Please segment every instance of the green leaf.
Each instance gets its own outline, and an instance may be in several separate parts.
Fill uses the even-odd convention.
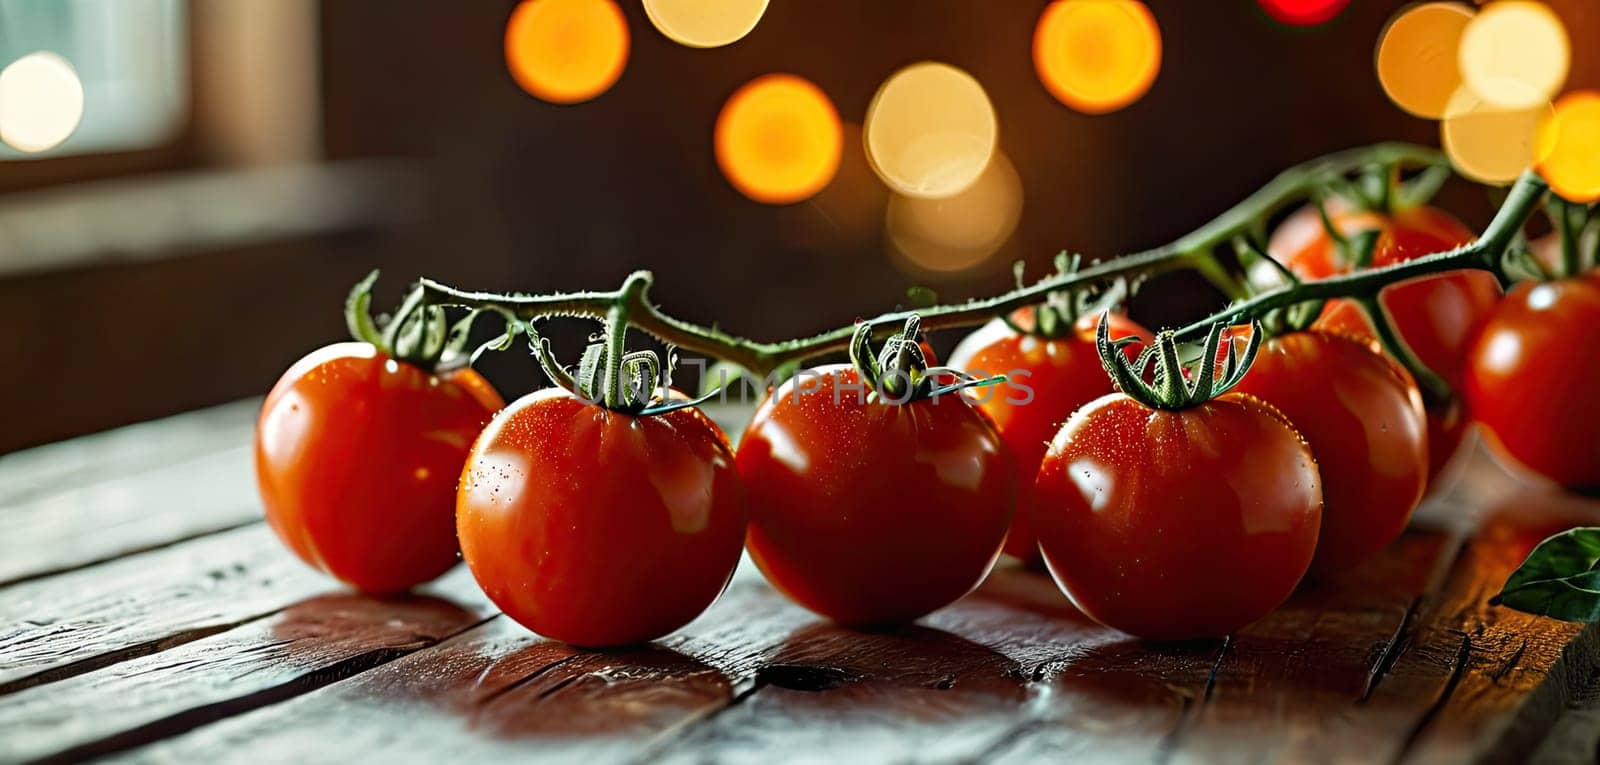
[[[1490,599],[1490,605],[1502,605],[1521,611],[1568,621],[1583,622],[1600,621],[1600,527],[1579,527],[1557,534],[1541,542],[1509,578],[1499,594]]]

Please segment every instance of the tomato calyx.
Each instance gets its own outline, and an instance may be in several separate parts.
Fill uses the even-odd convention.
[[[1076,325],[1082,316],[1101,313],[1124,301],[1130,291],[1126,280],[1118,279],[1106,283],[1096,283],[1049,293],[1044,302],[1024,308],[1019,313],[1032,318],[1031,326],[1024,327],[1009,314],[1003,313],[998,317],[1015,333],[1054,340],[1076,332]],[[1063,251],[1054,257],[1055,277],[1069,277],[1078,273],[1082,264],[1082,255]],[[1019,260],[1012,269],[1018,289],[1026,286],[1024,275],[1025,263]]]
[[[422,290],[412,290],[393,315],[376,321],[370,313],[371,291],[380,273],[375,269],[353,287],[346,300],[345,317],[347,326],[354,339],[369,343],[388,356],[429,370],[436,369],[447,347],[450,333],[444,308],[424,304]]]
[[[918,340],[921,320],[917,314],[910,314],[900,331],[890,335],[875,354],[871,347],[876,326],[871,322],[861,322],[854,332],[849,348],[850,359],[864,383],[871,387],[878,398],[884,402],[899,405],[944,395],[969,388],[998,384],[1005,381],[1005,375],[978,378],[958,369],[943,366],[929,367],[927,356]]]
[[[1154,343],[1131,362],[1122,351],[1123,346],[1142,340],[1135,335],[1112,340],[1109,334],[1110,315],[1103,315],[1096,333],[1096,347],[1104,368],[1124,394],[1153,409],[1181,410],[1202,404],[1224,394],[1242,380],[1258,352],[1264,333],[1258,321],[1251,321],[1249,338],[1241,351],[1230,341],[1223,360],[1221,377],[1217,375],[1218,359],[1227,325],[1219,322],[1212,325],[1193,373],[1189,373],[1182,362],[1175,333],[1167,329],[1158,334]],[[1154,362],[1153,382],[1145,382],[1144,372]]]
[[[525,331],[534,355],[551,381],[585,403],[600,406],[608,410],[635,417],[655,416],[704,403],[722,393],[719,388],[694,399],[674,398],[671,394],[671,372],[676,363],[676,352],[669,347],[665,366],[654,350],[629,351],[613,358],[609,338],[592,343],[586,347],[575,374],[562,366],[556,358],[548,339],[540,335],[532,323],[527,323]]]

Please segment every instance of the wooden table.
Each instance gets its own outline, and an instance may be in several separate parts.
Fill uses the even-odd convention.
[[[1422,522],[1379,559],[1338,584],[1308,587],[1273,616],[1227,640],[1152,647],[1097,625],[1074,612],[1044,575],[1003,567],[977,592],[910,628],[863,634],[825,624],[777,595],[746,565],[717,605],[688,628],[641,651],[585,653],[539,638],[495,613],[462,567],[408,600],[374,600],[346,592],[292,558],[259,520],[248,445],[256,402],[243,402],[3,457],[0,467],[0,761],[69,761],[104,755],[135,761],[469,761],[510,757],[573,762],[966,761],[1457,761],[1594,758],[1600,731],[1597,631],[1484,605],[1532,543],[1556,526],[1596,520],[1595,503],[1522,485],[1476,453],[1453,488],[1426,506]]]

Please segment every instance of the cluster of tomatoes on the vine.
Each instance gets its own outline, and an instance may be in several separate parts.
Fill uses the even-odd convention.
[[[300,558],[355,587],[376,593],[403,590],[436,577],[463,557],[485,592],[506,614],[542,635],[584,646],[628,645],[665,635],[698,616],[723,590],[744,549],[779,591],[818,614],[851,626],[911,621],[958,599],[981,582],[1002,552],[1045,564],[1074,604],[1106,625],[1153,640],[1222,636],[1281,605],[1305,576],[1336,577],[1393,541],[1473,419],[1510,458],[1567,486],[1600,486],[1600,277],[1592,272],[1519,284],[1506,295],[1488,272],[1453,272],[1396,285],[1381,294],[1383,310],[1414,355],[1464,396],[1429,409],[1407,369],[1382,351],[1362,308],[1333,300],[1306,329],[1212,332],[1198,360],[1184,361],[1171,333],[1154,336],[1117,313],[1086,312],[1057,300],[995,320],[963,341],[946,367],[932,367],[913,322],[873,350],[875,326],[859,328],[848,363],[815,368],[770,389],[735,449],[718,426],[685,399],[641,396],[659,370],[653,357],[621,353],[621,342],[595,344],[575,376],[546,361],[560,384],[505,405],[488,383],[467,365],[438,372],[443,320],[426,311],[405,327],[357,327],[358,342],[323,347],[291,367],[266,399],[257,434],[257,469],[268,521]],[[1417,206],[1391,214],[1340,209],[1291,216],[1267,248],[1299,279],[1394,263],[1465,244],[1473,234],[1445,212]],[[1007,374],[1009,379],[980,392],[958,369]],[[1344,236],[1375,231],[1363,262],[1352,262]]]

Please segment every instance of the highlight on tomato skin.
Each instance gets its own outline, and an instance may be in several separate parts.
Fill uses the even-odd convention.
[[[1041,561],[1032,521],[1032,485],[1047,446],[1059,427],[1081,406],[1115,390],[1110,378],[1101,366],[1094,339],[1100,315],[1083,316],[1075,327],[1059,338],[1020,333],[998,318],[964,338],[952,353],[949,365],[978,377],[1004,373],[1010,380],[992,387],[968,391],[978,408],[990,417],[1015,458],[1019,479],[1017,509],[1004,545],[1005,553],[1031,565]],[[1154,338],[1150,332],[1121,314],[1111,314],[1113,337],[1138,336],[1147,344]],[[1011,324],[1024,329],[1034,329],[1033,309],[1019,309],[1009,317]],[[1124,350],[1132,360],[1143,346],[1135,343]]]
[[[667,635],[690,622],[712,604],[723,591],[739,560],[746,529],[745,495],[726,436],[703,412],[693,406],[655,415],[631,416],[586,403],[564,389],[550,388],[527,395],[500,412],[478,438],[460,475],[455,518],[463,557],[485,594],[508,616],[538,634],[578,646],[593,648],[629,646]]]
[[[436,578],[455,565],[458,553],[454,519],[456,481],[473,440],[504,402],[490,384],[469,367],[437,376],[409,363],[395,361],[368,343],[347,342],[329,345],[304,357],[285,372],[264,401],[255,436],[255,463],[259,490],[269,527],[306,563],[357,589],[377,594],[403,591]]]
[[[1098,399],[1075,412],[1050,444],[1035,483],[1035,526],[1047,568],[1077,608],[1101,623],[1140,638],[1165,641],[1223,637],[1265,616],[1288,599],[1312,563],[1322,518],[1322,481],[1309,446],[1284,416],[1254,397],[1234,392],[1183,410],[1155,410],[1119,392]]]
[[[1468,406],[1495,452],[1528,470],[1567,488],[1600,489],[1600,398],[1594,394],[1600,376],[1600,288],[1600,272],[1592,270],[1579,276],[1549,281],[1525,281],[1516,285],[1491,315],[1471,351],[1465,389]]]
[[[1427,419],[1417,386],[1403,369],[1384,357],[1372,342],[1352,337],[1312,331],[1290,333],[1266,340],[1245,377],[1234,390],[1257,397],[1284,414],[1309,444],[1322,480],[1324,505],[1312,576],[1333,580],[1378,553],[1399,537],[1424,494],[1428,478]]]
[[[905,624],[951,603],[978,586],[999,557],[1015,505],[1017,478],[1011,455],[989,421],[958,394],[894,405],[864,395],[861,374],[851,365],[829,365],[810,370],[774,389],[760,406],[740,441],[736,459],[748,496],[751,517],[746,549],[771,584],[794,602],[848,627]]]
[[[1411,280],[1382,290],[1379,299],[1394,321],[1394,328],[1421,362],[1460,392],[1470,344],[1503,294],[1493,274],[1476,270],[1450,272]],[[1405,262],[1432,253],[1450,250],[1475,240],[1475,233],[1448,213],[1430,206],[1414,206],[1387,215],[1358,210],[1343,200],[1332,200],[1328,206],[1331,223],[1346,237],[1371,228],[1379,231],[1371,265],[1378,267]],[[1299,276],[1310,280],[1352,271],[1323,225],[1315,208],[1308,206],[1290,215],[1273,233],[1267,251]],[[1467,419],[1456,405],[1429,408],[1430,482],[1435,479],[1460,449]],[[1348,300],[1330,300],[1313,328],[1373,339],[1375,332],[1361,307]]]

